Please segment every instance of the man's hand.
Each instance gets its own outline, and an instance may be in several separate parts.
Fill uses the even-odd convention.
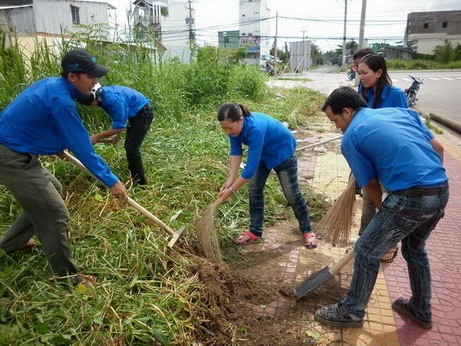
[[[110,192],[116,197],[120,199],[121,201],[126,202],[127,202],[128,198],[125,187],[124,186],[119,180],[115,185],[110,188]]]

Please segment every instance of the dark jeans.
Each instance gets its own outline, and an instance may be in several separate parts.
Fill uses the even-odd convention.
[[[427,320],[431,320],[431,278],[429,262],[425,246],[426,241],[436,226],[439,220],[444,216],[444,212],[449,196],[448,187],[438,195],[424,196],[400,195],[392,193],[383,201],[382,207],[374,217],[357,242],[354,249],[355,253],[354,270],[350,288],[346,297],[342,303],[356,316],[363,317],[365,308],[375,284],[380,264],[380,258],[400,241],[402,241],[402,254],[407,263],[412,295],[410,302],[413,311],[419,316]]]
[[[309,211],[305,200],[299,189],[297,170],[297,155],[293,154],[281,164],[274,168],[285,196],[293,210],[299,224],[300,231],[303,233],[312,232],[310,221]],[[249,228],[251,232],[258,236],[262,236],[263,231],[264,209],[264,188],[270,171],[265,164],[261,162],[256,173],[249,181],[250,224]]]
[[[125,143],[124,145],[129,169],[133,182],[143,185],[147,184],[145,175],[145,171],[142,160],[140,148],[148,131],[153,120],[153,111],[150,106],[145,106],[142,110],[138,112],[136,116],[129,118],[129,123],[127,129]]]
[[[11,192],[23,209],[20,215],[0,240],[0,249],[7,251],[12,251],[25,244],[36,233],[53,272],[57,276],[74,275],[77,271],[72,261],[68,245],[68,224],[69,214],[61,195],[62,186],[54,176],[42,166],[37,156],[30,154],[21,154],[11,150],[5,146],[0,145],[0,182]]]

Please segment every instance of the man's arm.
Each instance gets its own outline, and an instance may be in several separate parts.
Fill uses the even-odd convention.
[[[440,156],[443,163],[444,153],[444,148],[440,142],[436,139],[434,137],[431,141],[431,144],[432,146],[437,152]]]
[[[110,128],[100,133],[91,135],[91,140],[92,144],[95,144],[99,142],[103,139],[109,137],[111,137],[115,135],[117,135],[124,129],[118,129]]]
[[[364,188],[377,209],[381,209],[382,195],[382,189],[380,184],[378,180],[376,179],[372,179]]]

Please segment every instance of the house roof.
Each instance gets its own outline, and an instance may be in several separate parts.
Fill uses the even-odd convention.
[[[33,4],[33,0],[0,0],[0,6],[18,6],[31,5]]]

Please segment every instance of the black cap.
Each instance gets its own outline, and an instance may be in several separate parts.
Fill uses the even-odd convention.
[[[61,66],[64,73],[85,73],[93,77],[101,77],[107,74],[110,71],[105,67],[96,63],[96,58],[87,51],[83,49],[75,49],[71,50],[65,54],[62,60]]]

